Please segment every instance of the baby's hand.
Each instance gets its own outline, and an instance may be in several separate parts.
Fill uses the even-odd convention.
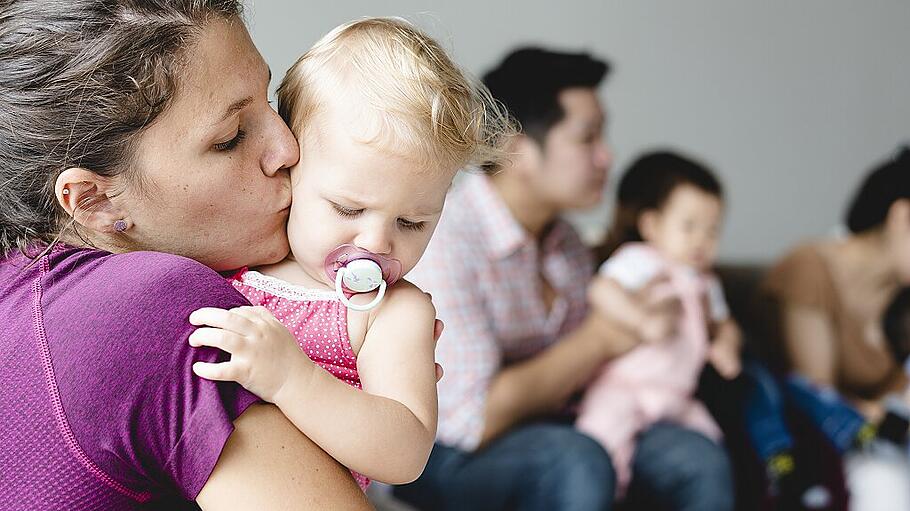
[[[738,346],[730,342],[725,342],[724,339],[716,339],[710,347],[708,358],[710,362],[721,376],[728,380],[735,378],[741,371],[741,361]]]
[[[193,347],[207,346],[220,349],[231,354],[231,358],[228,362],[216,363],[195,362],[192,370],[199,376],[210,380],[238,382],[245,388],[266,401],[274,403],[279,400],[279,396],[290,380],[306,376],[316,366],[301,350],[292,334],[264,307],[240,307],[229,310],[214,308],[202,308],[192,313],[189,319],[191,324],[204,327],[199,328],[189,336],[189,342]]]

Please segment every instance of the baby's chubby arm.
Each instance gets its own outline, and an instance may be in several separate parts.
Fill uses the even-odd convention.
[[[364,391],[357,390],[322,371],[307,381],[287,386],[292,392],[279,398],[278,405],[288,418],[328,453],[349,468],[381,482],[403,484],[415,480],[423,471],[435,438],[437,414],[434,325],[436,312],[428,296],[408,281],[400,281],[389,289],[380,305],[368,313],[347,312],[352,345],[360,345],[356,363]],[[351,301],[367,303],[373,299],[373,294],[355,295]],[[313,414],[313,408],[330,413]]]
[[[364,341],[358,355],[358,370],[364,390],[363,413],[353,417],[348,427],[359,429],[363,444],[354,450],[351,443],[345,446],[363,469],[358,469],[352,464],[347,466],[380,481],[398,484],[412,481],[422,473],[435,440],[437,421],[437,405],[434,327],[436,311],[428,295],[408,281],[398,281],[372,316]]]
[[[379,481],[397,484],[413,481],[422,473],[435,437],[437,414],[436,388],[437,374],[434,358],[436,327],[435,310],[428,296],[410,283],[399,281],[387,294],[381,305],[370,314],[370,326],[358,356],[358,369],[365,392],[344,383],[312,362],[300,349],[288,330],[263,307],[243,307],[231,310],[201,309],[190,316],[191,323],[215,328],[200,328],[189,337],[193,346],[212,346],[231,353],[231,361],[217,364],[196,363],[194,370],[199,376],[210,379],[236,381],[265,400],[276,404],[291,422],[325,451],[347,467]]]
[[[715,333],[709,349],[709,359],[717,371],[726,379],[733,379],[741,372],[741,359],[742,337],[739,327],[732,318],[728,318],[715,325]]]

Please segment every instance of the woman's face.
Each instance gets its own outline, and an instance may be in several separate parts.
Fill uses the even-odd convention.
[[[889,255],[895,268],[901,285],[910,285],[910,199],[900,199],[891,205],[884,226]]]
[[[298,146],[291,132],[270,105],[268,99],[270,72],[241,21],[219,21],[210,22],[188,54],[186,64],[181,73],[178,91],[168,108],[140,138],[133,160],[141,180],[126,187],[124,193],[115,198],[129,215],[131,227],[126,233],[137,249],[154,250],[186,256],[218,270],[276,262],[287,256],[288,244],[285,229],[291,198],[287,169],[299,159]]]

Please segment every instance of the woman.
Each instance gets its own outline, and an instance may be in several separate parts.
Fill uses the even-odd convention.
[[[188,314],[201,306],[231,308],[247,304],[215,271],[279,261],[288,251],[284,228],[290,197],[286,168],[298,160],[297,143],[267,101],[269,72],[240,19],[240,3],[229,0],[13,0],[0,3],[0,295],[0,380],[0,509],[130,509],[167,499],[195,500],[204,509],[369,509],[369,505],[348,472],[302,435],[276,410],[234,384],[216,384],[192,376],[192,362],[219,360],[218,352],[190,349]]]
[[[787,364],[791,371],[816,387],[833,389],[871,422],[875,423],[882,417],[884,396],[905,391],[907,379],[902,367],[894,360],[882,338],[880,323],[885,308],[900,286],[910,284],[910,151],[905,149],[894,158],[881,164],[868,175],[852,203],[846,220],[850,234],[842,239],[807,244],[794,250],[769,272],[764,289],[772,300]],[[863,455],[847,457],[847,473],[854,509],[903,509],[910,506],[908,472],[904,462],[882,462]],[[834,413],[835,406],[817,406],[819,426],[832,438],[844,435],[852,421],[861,429],[863,420],[853,420],[850,415],[861,416],[847,409]]]

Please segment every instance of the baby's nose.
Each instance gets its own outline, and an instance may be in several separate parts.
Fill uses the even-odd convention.
[[[380,232],[365,232],[356,237],[354,244],[358,247],[376,254],[387,255],[391,253],[391,238],[384,233]]]

